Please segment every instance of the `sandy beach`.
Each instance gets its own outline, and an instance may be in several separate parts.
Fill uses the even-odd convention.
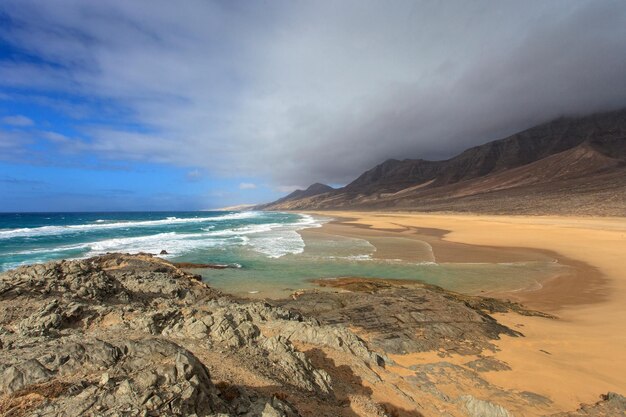
[[[626,390],[626,311],[626,263],[623,258],[626,253],[626,218],[500,216],[357,212],[324,212],[318,214],[336,219],[322,228],[303,231],[303,237],[317,232],[368,239],[377,248],[376,257],[406,258],[417,252],[423,257],[425,243],[431,248],[435,262],[513,262],[551,258],[573,267],[570,274],[558,276],[541,283],[541,287],[526,291],[490,295],[522,302],[529,307],[556,315],[558,319],[522,316],[514,313],[495,314],[498,321],[523,333],[523,338],[503,336],[495,343],[498,349],[492,356],[510,366],[511,370],[484,373],[483,378],[505,389],[534,392],[549,398],[553,409],[573,410],[583,403],[593,403],[604,393],[611,391],[622,392]],[[437,361],[437,356],[428,354],[412,354],[393,358],[404,366]],[[388,245],[390,237],[404,238]],[[457,361],[466,361],[468,356],[464,356]]]

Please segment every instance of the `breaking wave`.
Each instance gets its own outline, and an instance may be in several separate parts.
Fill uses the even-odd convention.
[[[54,226],[45,226],[30,228],[21,228],[4,230],[0,230],[0,239],[7,239],[19,237],[27,237],[46,236],[107,229],[163,226],[181,224],[193,223],[216,222],[228,220],[235,220],[250,219],[259,216],[259,212],[241,212],[212,217],[179,218],[175,217],[169,217],[160,220],[122,221],[113,220],[109,221],[99,219],[92,223],[85,224]]]

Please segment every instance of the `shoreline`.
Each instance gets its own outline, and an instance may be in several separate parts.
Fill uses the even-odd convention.
[[[487,295],[511,299],[533,309],[558,315],[558,320],[523,316],[513,313],[496,313],[493,317],[503,324],[524,334],[523,338],[503,337],[495,342],[497,349],[493,357],[507,364],[511,370],[484,373],[484,379],[509,390],[534,392],[549,398],[557,408],[571,409],[582,403],[594,403],[602,392],[623,390],[626,385],[626,313],[626,266],[622,259],[626,249],[626,219],[601,217],[510,216],[417,213],[305,211],[306,213],[336,218],[336,222],[329,224],[334,233],[343,232],[351,234],[374,235],[387,234],[428,241],[438,259],[465,261],[483,256],[492,261],[504,258],[521,259],[530,256],[548,256],[574,268],[575,273],[546,280],[539,290]],[[414,354],[403,359],[405,364],[417,365],[434,362],[433,355]]]
[[[371,242],[373,238],[400,238],[427,243],[432,249],[435,263],[493,264],[541,261],[553,261],[572,269],[545,279],[532,286],[504,292],[487,291],[482,295],[519,302],[533,309],[554,313],[568,306],[599,303],[608,300],[607,287],[610,280],[595,267],[585,262],[570,258],[553,250],[518,246],[502,246],[462,243],[445,239],[453,231],[440,228],[407,226],[393,222],[394,227],[374,228],[370,224],[358,222],[358,217],[337,215],[333,212],[333,219],[319,228],[305,229],[298,231],[304,239],[313,235],[325,234],[364,239]],[[382,259],[392,259],[398,257],[399,252],[403,255],[414,248],[389,248],[387,244],[377,242],[375,257]],[[302,212],[309,214],[324,214],[324,212]]]
[[[64,353],[72,343],[100,343],[101,338],[117,345],[148,346],[162,362],[183,349],[208,369],[217,389],[228,402],[237,398],[226,395],[234,384],[240,386],[244,395],[249,390],[270,398],[277,392],[306,415],[312,414],[322,401],[329,416],[379,415],[380,407],[399,416],[465,415],[465,406],[476,402],[488,407],[502,407],[515,415],[542,416],[578,408],[582,402],[595,403],[601,393],[623,391],[619,364],[603,385],[577,363],[581,355],[542,340],[542,325],[551,327],[556,339],[570,338],[568,322],[498,300],[456,294],[431,285],[400,280],[345,278],[327,283],[338,291],[305,293],[291,300],[262,303],[222,294],[171,262],[147,255],[112,254],[81,260],[29,266],[3,275],[5,324],[12,328],[44,325],[47,344],[42,348],[39,332],[10,331],[1,335],[3,361],[21,367],[21,363],[46,356],[51,349]],[[331,376],[333,385],[293,385],[323,371]],[[109,372],[121,379],[114,362],[109,368],[99,366],[89,381],[110,381]],[[19,405],[27,391],[6,391],[0,409]],[[307,367],[284,373],[275,365],[294,356]],[[80,367],[49,375],[64,384]],[[583,372],[587,378],[573,378],[555,371]],[[115,389],[117,383],[99,382],[99,389]],[[623,397],[615,395],[616,409],[622,410]],[[54,312],[64,318],[59,321],[46,320]],[[338,399],[327,404],[327,389]],[[613,358],[619,358],[621,345],[616,345]],[[18,388],[18,373],[10,385]],[[33,385],[31,376],[23,383]],[[130,348],[127,355],[137,354]],[[53,273],[57,280],[47,279]],[[158,393],[169,393],[166,387]]]

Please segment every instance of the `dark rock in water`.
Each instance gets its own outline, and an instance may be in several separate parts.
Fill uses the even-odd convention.
[[[169,253],[165,250],[161,250],[160,253],[160,255],[166,255]]]
[[[179,268],[186,269],[218,269],[239,268],[235,265],[223,264],[198,263],[182,262],[175,262],[172,264]]]

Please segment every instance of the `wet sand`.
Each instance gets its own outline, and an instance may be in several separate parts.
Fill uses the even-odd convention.
[[[610,391],[626,393],[626,260],[626,218],[612,218],[501,216],[352,212],[320,212],[337,220],[320,228],[303,231],[304,238],[317,232],[368,239],[378,248],[375,256],[392,259],[414,256],[414,250],[422,248],[425,241],[432,249],[432,254],[436,262],[514,262],[553,259],[573,267],[573,273],[554,277],[542,283],[541,289],[491,295],[523,302],[527,306],[557,315],[559,320],[521,316],[514,313],[496,314],[498,321],[525,334],[524,338],[502,337],[496,344],[499,350],[494,356],[509,365],[512,370],[485,373],[485,379],[506,389],[534,392],[552,399],[555,409],[573,410],[581,403],[596,402],[600,394]],[[405,358],[404,362],[425,363],[429,355],[415,355]],[[385,238],[403,238],[393,240],[394,245],[385,245]]]
[[[333,213],[333,221],[327,223],[321,228],[300,231],[304,239],[322,235],[335,235],[367,240],[377,248],[372,257],[379,259],[401,259],[407,261],[431,261],[441,263],[507,263],[541,261],[545,262],[556,261],[563,265],[570,266],[569,273],[555,276],[541,283],[541,288],[534,287],[519,291],[503,293],[490,292],[488,288],[484,289],[489,295],[521,302],[530,307],[548,312],[557,312],[566,306],[602,302],[608,298],[608,287],[609,279],[594,266],[582,261],[570,258],[556,251],[538,247],[504,246],[466,243],[450,240],[451,230],[428,227],[416,227],[404,218],[390,218],[387,224],[381,224],[377,217],[379,224],[375,226],[361,217],[350,217],[343,213]],[[484,233],[491,234],[488,227]]]

